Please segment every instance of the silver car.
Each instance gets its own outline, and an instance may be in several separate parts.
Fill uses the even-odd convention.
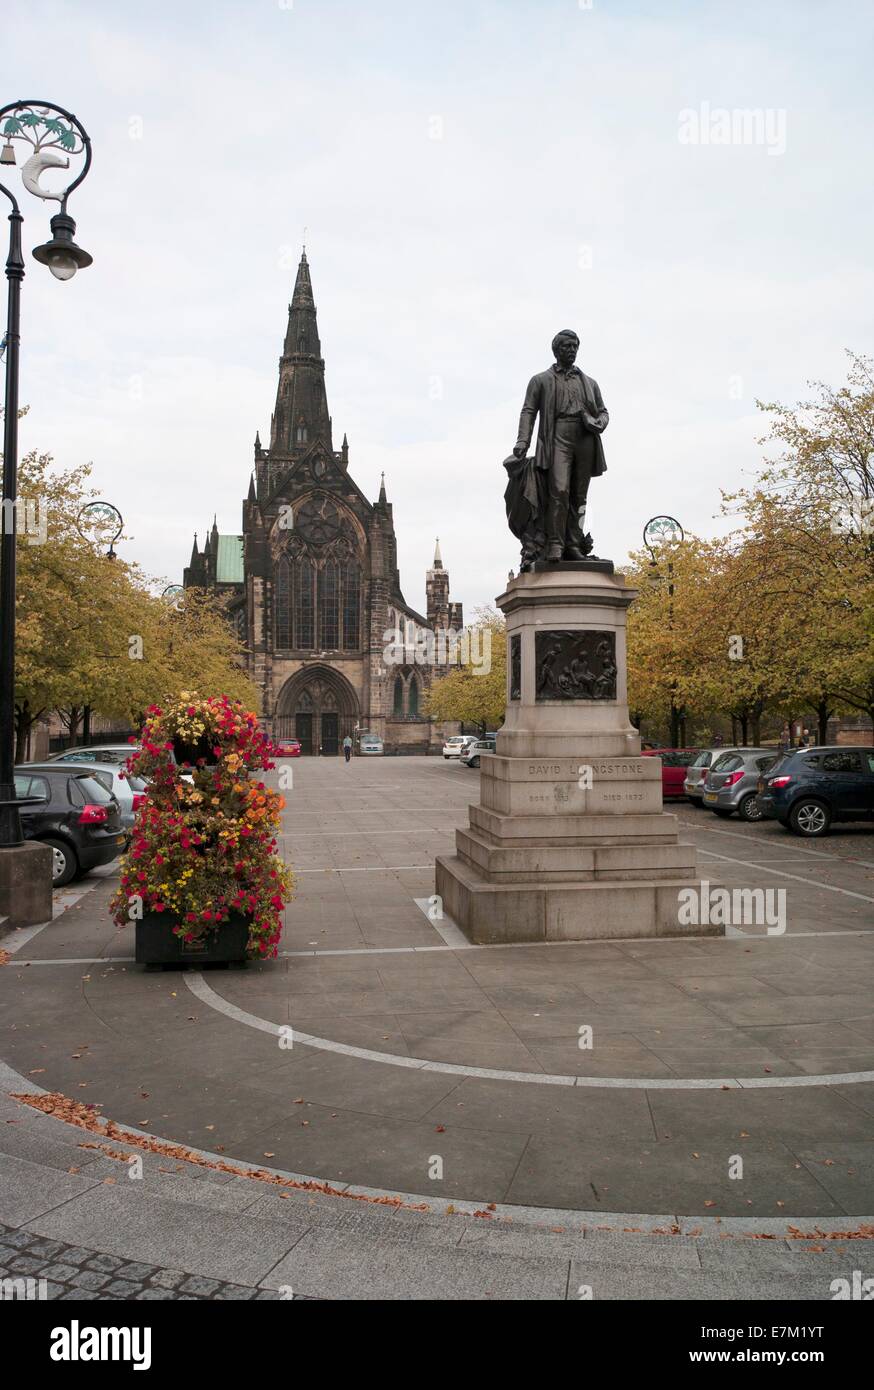
[[[115,765],[123,765],[129,757],[140,751],[140,744],[120,744],[98,745],[66,749],[49,757],[46,762],[67,762],[79,764],[104,763]]]
[[[722,817],[728,817],[737,812],[744,821],[758,822],[764,817],[756,796],[760,776],[774,764],[778,755],[775,751],[761,748],[735,748],[721,751],[712,763],[704,783],[703,805]]]
[[[699,806],[703,804],[704,785],[710,768],[714,760],[727,750],[723,748],[713,748],[700,751],[692,764],[688,765],[684,786],[684,791],[687,798],[692,804]]]
[[[470,768],[475,769],[480,768],[480,754],[494,754],[496,750],[495,736],[487,737],[482,740],[478,740],[467,745],[460,756],[460,762]]]

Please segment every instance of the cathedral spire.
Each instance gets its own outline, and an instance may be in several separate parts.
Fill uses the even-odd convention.
[[[199,555],[197,539],[197,533],[194,533],[194,537],[190,563],[193,566],[196,562]]]
[[[442,559],[440,550],[439,537],[436,539],[433,566],[434,569],[443,568]]]
[[[387,498],[385,486],[385,476],[383,471],[381,474],[381,483],[378,501],[381,505],[387,503]]]
[[[301,456],[318,440],[328,454],[333,454],[331,425],[326,396],[324,370],[309,264],[304,250],[301,256],[288,315],[276,402],[271,428],[270,457],[276,459]]]
[[[256,500],[256,494],[254,474],[251,474],[247,500],[253,504]]]
[[[285,355],[304,355],[320,357],[321,352],[309,265],[304,250],[299,264],[289,312],[289,319],[285,342]]]

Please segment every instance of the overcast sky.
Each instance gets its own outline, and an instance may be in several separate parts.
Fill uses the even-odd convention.
[[[604,440],[609,472],[592,484],[590,519],[598,553],[622,560],[653,513],[667,512],[701,535],[718,529],[719,486],[735,487],[760,456],[755,398],[795,400],[809,378],[842,379],[845,348],[872,349],[872,9],[866,2],[636,3],[614,0],[305,0],[45,2],[4,12],[0,103],[37,96],[74,110],[93,137],[94,168],[69,205],[94,266],[62,285],[29,258],[55,206],[23,195],[28,268],[23,290],[22,445],[48,451],[66,465],[92,460],[98,491],[122,509],[131,538],[122,549],[152,573],[179,582],[195,530],[239,531],[256,429],[267,442],[289,299],[305,226],[337,448],[346,430],[353,478],[375,500],[382,469],[394,510],[402,585],[411,605],[424,608],[424,575],[438,533],[454,596],[470,610],[500,593],[519,552],[504,523],[502,461],[513,446],[526,379],[549,364],[555,330],[572,326],[583,338],[578,364],[598,379],[612,419]],[[761,142],[702,143],[721,110],[767,112]]]

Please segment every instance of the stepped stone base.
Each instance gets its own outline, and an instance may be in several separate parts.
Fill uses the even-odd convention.
[[[694,937],[723,934],[722,926],[682,926],[678,924],[678,893],[682,888],[697,887],[697,880],[682,879],[576,882],[491,883],[456,856],[445,856],[436,860],[436,890],[442,899],[444,911],[475,944],[619,939],[690,935]]]
[[[469,807],[469,826],[456,832],[456,854],[436,860],[436,889],[446,912],[476,944],[723,934],[723,926],[689,925],[680,922],[681,892],[701,885],[694,846],[679,839],[677,818],[662,809],[661,759],[641,756],[639,734],[629,723],[625,679],[625,616],[634,595],[621,577],[600,571],[578,572],[545,568],[520,576],[497,601],[507,615],[509,661],[507,715],[493,754],[481,754],[480,804]],[[615,669],[604,666],[615,652]]]

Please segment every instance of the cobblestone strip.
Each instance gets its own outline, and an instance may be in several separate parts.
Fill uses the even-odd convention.
[[[269,1290],[190,1275],[182,1271],[150,1266],[41,1237],[22,1229],[13,1229],[0,1224],[0,1280],[46,1280],[46,1297],[51,1300],[147,1301],[156,1300],[200,1301],[290,1301],[277,1290]],[[304,1295],[294,1295],[295,1301],[306,1300]]]

